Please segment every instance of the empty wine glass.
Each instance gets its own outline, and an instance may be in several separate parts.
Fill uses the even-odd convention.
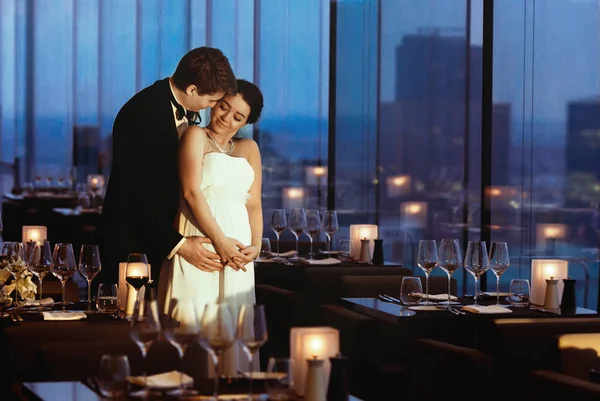
[[[29,270],[38,278],[39,284],[39,293],[40,305],[32,309],[35,310],[46,310],[51,309],[41,305],[41,301],[43,298],[43,280],[45,276],[49,274],[53,265],[53,256],[51,246],[48,241],[44,240],[45,241],[29,241],[27,244],[27,265]]]
[[[126,397],[129,390],[129,385],[128,378],[130,375],[130,367],[127,355],[102,354],[98,375],[98,390],[102,396],[111,399]]]
[[[201,318],[198,314],[197,310],[192,299],[179,299],[173,298],[170,303],[163,330],[167,339],[177,350],[179,354],[181,364],[179,389],[168,393],[174,395],[183,397],[195,395],[197,391],[185,388],[183,378],[184,373],[183,366],[184,355],[188,345],[197,340],[200,332],[200,322]]]
[[[133,287],[136,292],[136,307],[139,306],[139,297],[140,289],[146,285],[149,281],[150,275],[150,267],[149,267],[146,255],[141,253],[131,253],[128,257],[126,271],[126,282]]]
[[[150,391],[147,380],[146,367],[146,358],[148,351],[153,343],[157,342],[159,338],[161,328],[159,318],[158,305],[156,300],[147,299],[143,301],[143,307],[135,308],[131,322],[130,337],[140,349],[142,356],[144,387],[141,391],[131,395],[147,399],[156,394]]]
[[[441,242],[439,252],[439,266],[448,274],[448,298],[447,302],[449,310],[452,304],[459,304],[459,302],[453,302],[451,299],[451,279],[452,275],[460,266],[462,262],[462,253],[460,248],[459,239],[442,239]],[[445,302],[441,302],[443,305]]]
[[[23,244],[20,242],[5,242],[2,248],[2,267],[9,272],[10,272],[16,282],[27,268],[25,258]],[[15,296],[13,302],[15,315],[18,314],[20,303],[18,286],[15,286],[14,292]]]
[[[242,305],[238,316],[237,331],[237,337],[249,359],[249,382],[249,400],[253,400],[252,392],[253,374],[254,370],[253,365],[255,355],[268,339],[268,335],[266,321],[264,305]]]
[[[299,259],[299,238],[302,234],[307,226],[306,214],[305,209],[301,208],[293,208],[290,213],[289,223],[288,228],[294,235],[296,239],[296,255],[292,259]]]
[[[320,215],[318,210],[310,209],[306,211],[306,228],[310,238],[310,252],[309,259],[312,260],[314,255],[313,248],[314,239],[321,231],[321,220]]]
[[[419,305],[422,299],[422,286],[421,279],[418,277],[407,276],[402,279],[400,291],[400,300],[404,305],[409,306],[414,306]],[[403,316],[410,316],[415,314],[415,312],[407,310],[402,313]]]
[[[478,301],[479,291],[478,287],[479,277],[485,273],[490,268],[487,249],[485,241],[469,241],[464,261],[464,268],[473,276],[475,281],[474,298],[474,302],[473,306],[478,306]]]
[[[72,303],[66,301],[66,281],[73,276],[77,269],[72,247],[72,244],[59,243],[54,246],[53,263],[51,270],[52,274],[61,281],[62,291],[62,302],[59,304],[62,305],[62,312],[66,311],[66,305]]]
[[[269,238],[262,238],[261,245],[261,247],[260,258],[267,259],[271,256],[272,251],[271,246],[271,242]]]
[[[438,259],[437,246],[435,240],[420,240],[419,245],[417,261],[418,266],[423,270],[426,276],[426,298],[424,302],[425,305],[431,305],[432,303],[429,299],[429,277],[432,271],[438,263]]]
[[[337,213],[335,210],[328,210],[323,212],[323,216],[322,225],[324,231],[327,236],[328,242],[328,249],[330,256],[332,249],[332,238],[335,233],[339,230],[339,226],[338,222]]]
[[[265,382],[265,387],[269,400],[284,401],[292,400],[296,399],[294,390],[293,365],[293,360],[288,358],[277,359],[271,357],[268,362],[266,379]]]
[[[277,244],[276,246],[277,252],[277,256],[280,256],[280,250],[279,245],[280,237],[281,233],[283,233],[287,227],[287,220],[285,210],[281,209],[276,209],[272,211],[271,220],[271,227],[276,235],[276,240]]]
[[[82,245],[79,260],[79,271],[86,280],[88,284],[87,288],[88,292],[88,308],[86,313],[90,314],[92,313],[91,304],[91,284],[93,279],[101,271],[101,264],[99,252],[97,245]]]
[[[507,242],[492,242],[489,258],[490,264],[490,268],[496,277],[497,281],[497,300],[496,305],[501,307],[499,299],[500,299],[499,284],[500,278],[508,268],[510,265],[510,260],[507,246]]]
[[[530,287],[529,280],[525,279],[512,279],[509,288],[509,301],[513,307],[525,307],[529,306],[530,294]]]
[[[214,400],[218,400],[219,388],[219,359],[224,352],[234,344],[236,337],[236,328],[232,313],[226,303],[215,303],[206,305],[201,322],[200,343],[203,347],[211,356],[213,360],[214,370]]]

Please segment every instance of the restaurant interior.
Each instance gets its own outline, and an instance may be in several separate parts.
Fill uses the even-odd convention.
[[[600,0],[0,0],[0,401],[125,399],[365,401],[496,400],[518,397],[536,400],[600,400]],[[257,142],[261,157],[262,241],[250,270],[254,303],[235,307],[223,296],[200,306],[196,299],[180,299],[166,308],[147,257],[136,249],[116,265],[101,264],[100,228],[113,165],[113,123],[122,106],[139,91],[173,74],[183,54],[202,46],[219,48],[228,59],[236,77],[257,84],[265,100],[260,120],[239,130],[232,145],[248,138]],[[162,187],[138,185],[140,199],[165,197]],[[211,120],[211,108],[200,110],[201,128]],[[101,272],[113,272],[115,280],[107,281]],[[155,120],[140,118],[140,129]]]

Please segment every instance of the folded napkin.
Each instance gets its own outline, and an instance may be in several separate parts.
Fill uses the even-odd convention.
[[[84,312],[71,312],[51,311],[46,312],[42,312],[43,320],[50,321],[69,321],[86,319],[87,317]]]
[[[270,253],[270,257],[276,258],[274,257],[288,258],[297,255],[297,252],[294,250],[293,250],[286,252],[282,253],[278,253],[274,252]]]
[[[410,306],[409,308],[410,310],[421,311],[444,311],[447,309],[444,307],[440,307],[436,305],[418,305],[414,306]]]
[[[300,263],[314,265],[333,265],[340,264],[341,260],[333,258],[329,258],[325,259],[321,259],[319,260],[315,259],[309,260],[311,259],[303,259],[299,260]]]
[[[460,309],[473,313],[482,314],[503,314],[512,313],[512,310],[504,307],[493,305],[485,306],[481,306],[467,305],[469,306],[464,306]]]
[[[287,375],[286,373],[282,372],[240,372],[240,373],[243,377],[248,378],[252,377],[253,380],[277,380],[284,379]]]
[[[429,296],[425,295],[427,294],[422,294],[422,299],[428,299],[432,301],[447,301],[448,299],[448,294],[446,293],[444,294],[429,294]],[[455,296],[451,295],[451,301],[456,301],[459,299]]]
[[[51,307],[54,305],[54,301],[52,298],[48,297],[41,300],[26,301],[25,306],[42,306]]]
[[[170,389],[179,387],[181,378],[180,371],[171,371],[149,376],[147,378],[148,387],[155,389]],[[128,378],[129,382],[139,386],[144,386],[144,376],[133,376]],[[186,387],[193,385],[193,379],[184,373],[183,376],[183,385]]]
[[[496,297],[497,295],[497,293],[495,292],[483,292],[480,294],[482,294],[489,297]],[[501,297],[505,297],[509,296],[509,293],[507,292],[501,292],[503,291],[499,292],[499,296]]]

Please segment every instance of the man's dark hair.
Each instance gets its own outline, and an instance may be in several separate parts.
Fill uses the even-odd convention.
[[[190,85],[194,85],[197,87],[199,94],[208,94],[223,91],[229,95],[235,95],[237,92],[237,84],[236,79],[227,57],[219,49],[207,47],[199,47],[190,51],[182,57],[172,77],[173,82],[177,88],[183,91]]]
[[[260,90],[256,85],[252,83],[242,79],[237,79],[237,92],[249,105],[251,110],[247,118],[247,124],[252,124],[256,122],[260,117],[263,107],[263,96]]]

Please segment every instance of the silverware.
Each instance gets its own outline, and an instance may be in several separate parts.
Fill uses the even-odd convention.
[[[459,310],[449,306],[448,309],[450,312],[455,314],[456,315],[464,315],[467,313]]]
[[[395,303],[402,304],[402,302],[396,298],[388,295],[387,294],[383,294],[383,296],[391,300]]]
[[[388,296],[384,294],[379,294],[378,297],[381,300],[385,302],[392,303],[400,305],[402,305],[400,301],[394,298]]]

